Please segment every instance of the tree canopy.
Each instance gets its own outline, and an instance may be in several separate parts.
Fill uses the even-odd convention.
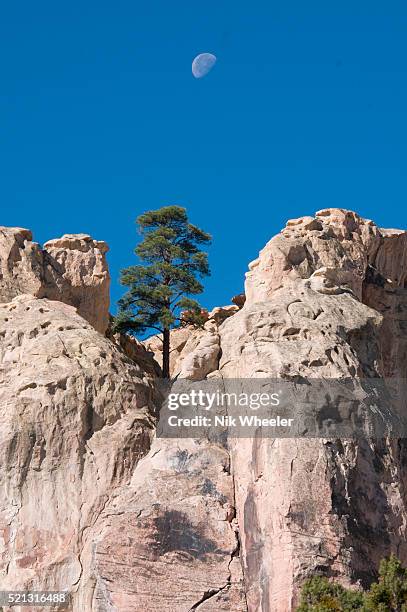
[[[209,275],[207,253],[201,250],[201,246],[210,244],[211,239],[210,235],[189,222],[186,209],[178,206],[168,206],[160,209],[146,212],[136,219],[143,239],[136,247],[135,252],[141,263],[121,270],[121,283],[129,288],[125,295],[119,300],[119,310],[114,326],[116,331],[139,334],[151,329],[163,334],[163,376],[169,377],[169,330],[174,326],[182,323],[203,324],[202,309],[198,302],[190,297],[200,293],[204,290],[200,279]]]
[[[379,572],[379,579],[371,585],[368,591],[354,590],[348,589],[337,583],[330,581],[325,577],[316,576],[309,579],[304,583],[301,593],[301,600],[296,612],[348,612],[352,611],[365,612],[407,612],[407,571],[395,555],[392,555],[388,558],[381,561]]]

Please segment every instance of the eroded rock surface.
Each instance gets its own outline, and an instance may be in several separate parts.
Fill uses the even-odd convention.
[[[220,358],[207,375],[227,378],[278,377],[290,380],[298,376],[316,378],[373,378],[387,376],[404,376],[406,361],[405,283],[406,279],[406,233],[398,230],[385,230],[349,211],[326,209],[311,217],[289,221],[286,228],[265,247],[247,275],[244,307],[218,327]],[[329,440],[275,440],[257,438],[230,440],[230,447],[248,610],[285,612],[294,609],[299,588],[305,578],[315,573],[321,573],[357,587],[372,580],[381,558],[393,551],[407,562],[405,477],[406,451],[403,440],[360,442]],[[199,347],[191,345],[183,363],[184,374],[196,380],[201,375]],[[186,367],[195,362],[196,368]]]
[[[2,493],[0,497],[0,583],[2,589],[66,589],[75,593],[81,586],[90,562],[83,553],[87,537],[115,488],[129,481],[138,462],[148,451],[153,433],[154,391],[151,378],[108,340],[104,338],[71,307],[59,302],[22,295],[5,304],[0,304],[0,404],[1,414],[0,437],[0,477]]]
[[[202,380],[210,373],[217,369],[220,353],[219,335],[218,330],[225,320],[239,312],[238,305],[230,305],[222,307],[216,307],[208,313],[208,319],[201,329],[188,325],[182,326],[171,330],[170,374],[173,378],[178,377],[194,380]],[[146,348],[152,352],[158,363],[162,365],[162,341],[160,335],[155,335],[144,341]]]
[[[31,231],[21,228],[16,228],[0,227],[0,302],[8,302],[16,296],[23,293],[28,293],[36,296],[41,290],[43,273],[43,258],[41,250],[37,243],[32,242],[32,235]]]
[[[73,612],[118,610],[123,611],[233,610],[245,612],[246,608],[235,516],[234,491],[227,450],[206,441],[156,440],[150,450],[159,398],[155,383],[157,368],[143,346],[129,339],[130,349],[122,338],[105,339],[71,307],[60,302],[20,294],[10,302],[0,305],[0,404],[2,415],[0,430],[0,487],[0,585],[1,589],[68,590],[72,595]]]
[[[242,310],[220,328],[221,358],[219,368],[224,377],[280,377],[289,379],[298,375],[315,378],[404,376],[406,363],[405,280],[406,233],[395,230],[384,230],[348,211],[328,209],[310,217],[289,221],[285,230],[271,240],[250,268],[246,282],[246,303]],[[360,442],[332,440],[274,440],[256,439],[232,441],[231,452],[236,491],[237,516],[241,535],[248,609],[284,612],[294,608],[300,583],[309,575],[321,573],[355,586],[369,583],[377,570],[380,559],[392,552],[407,562],[406,529],[406,448],[403,440]]]
[[[105,245],[83,235],[66,236],[39,249],[27,229],[0,229],[0,407],[2,414],[0,429],[0,588],[69,589],[73,594],[73,612],[188,612],[192,611],[287,612],[294,610],[302,580],[317,572],[357,587],[372,580],[380,559],[392,551],[407,563],[406,445],[402,439],[363,441],[316,439],[236,439],[220,445],[206,440],[154,440],[155,417],[161,400],[155,378],[161,373],[150,352],[160,358],[160,340],[154,337],[143,343],[126,337],[103,337],[107,324],[108,273],[104,259]],[[404,377],[407,353],[406,297],[407,263],[406,233],[399,230],[384,230],[348,210],[330,209],[292,221],[267,244],[248,271],[245,290],[233,306],[214,309],[201,330],[185,326],[172,333],[172,376],[197,380],[205,378],[343,378]]]
[[[338,287],[346,287],[353,291],[357,297],[361,297],[363,279],[369,259],[373,257],[380,243],[380,230],[373,222],[363,219],[353,212],[337,209],[326,209],[316,213],[315,217],[305,217],[288,221],[282,232],[270,240],[260,253],[258,258],[249,265],[250,270],[246,277],[246,304],[267,300],[275,290],[291,280],[310,278],[313,273],[322,268],[328,269],[330,285],[333,281]]]
[[[110,278],[105,255],[108,250],[107,244],[102,241],[95,241],[87,234],[76,234],[74,235],[66,235],[59,239],[51,240],[44,244],[44,259],[45,285],[41,296],[60,301],[76,307],[79,314],[92,324],[102,335],[106,332],[109,321],[109,298]]]
[[[93,592],[93,599],[81,600],[82,609],[170,612],[196,610],[245,612],[247,611],[239,552],[239,541],[236,531],[233,482],[229,472],[229,455],[225,449],[205,441],[157,439],[148,454],[139,464],[129,485],[118,490],[104,510],[95,529],[95,537],[89,539],[89,547],[93,545],[91,574],[96,580],[93,590],[87,589],[86,594]]]
[[[231,441],[232,466],[236,487],[237,516],[240,529],[249,610],[291,610],[296,601],[296,593],[303,580],[314,573],[322,573],[351,584],[365,584],[377,569],[380,559],[393,550],[407,560],[406,532],[405,479],[399,477],[405,458],[400,449],[380,442],[358,443],[343,440],[251,438]],[[320,294],[308,287],[306,281],[297,281],[296,285],[276,290],[269,300],[245,308],[221,328],[222,357],[219,368],[225,378],[277,377],[289,380],[297,376],[315,378],[374,377],[379,375],[380,352],[379,333],[381,318],[376,311],[362,304],[348,293],[333,295]]]
[[[25,229],[0,227],[0,302],[8,302],[18,294],[30,294],[36,297],[53,299],[74,306],[80,314],[102,334],[106,332],[109,321],[109,295],[110,279],[105,254],[109,248],[105,242],[95,240],[85,234],[66,235],[59,239],[51,240],[45,244],[43,249],[36,243],[32,241],[32,233]]]

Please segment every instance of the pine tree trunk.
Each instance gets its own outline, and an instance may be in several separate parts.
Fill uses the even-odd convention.
[[[162,365],[163,378],[170,378],[170,329],[164,329],[163,332],[163,367]]]

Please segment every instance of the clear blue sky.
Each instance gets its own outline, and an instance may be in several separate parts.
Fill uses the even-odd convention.
[[[285,220],[331,206],[351,208],[383,225],[406,227],[407,177],[407,6],[404,1],[280,1],[184,0],[32,2],[24,1],[3,3],[0,27],[0,159],[2,212],[0,224],[30,227],[39,243],[66,233],[86,232],[109,243],[113,302],[122,293],[117,281],[120,268],[135,262],[132,252],[137,238],[133,219],[143,211],[172,203],[187,207],[192,221],[214,235],[210,255],[212,274],[202,301],[207,307],[229,302],[230,297],[242,289],[244,271],[266,241],[284,225]],[[219,61],[211,73],[199,81],[191,76],[191,60],[202,51],[216,53]]]

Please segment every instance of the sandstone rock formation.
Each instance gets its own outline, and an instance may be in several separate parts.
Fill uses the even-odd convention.
[[[357,587],[373,579],[380,558],[392,551],[407,563],[406,443],[400,439],[361,440],[240,438],[217,443],[207,440],[153,438],[161,398],[157,378],[160,372],[150,353],[160,359],[160,340],[153,337],[142,343],[128,337],[104,337],[108,322],[107,301],[108,273],[104,259],[105,245],[82,235],[64,237],[39,249],[27,229],[0,229],[0,407],[2,411],[0,430],[0,589],[66,589],[71,592],[73,612],[206,612],[289,612],[295,609],[301,581],[316,572]],[[407,353],[406,298],[407,261],[406,232],[385,230],[349,211],[330,209],[293,221],[266,245],[247,273],[244,299],[232,306],[214,309],[201,330],[185,326],[172,333],[172,376],[197,381],[204,378],[353,378],[359,385],[368,377],[404,377]]]
[[[360,378],[404,375],[406,361],[405,282],[406,232],[385,230],[347,210],[324,210],[311,217],[290,221],[281,233],[270,241],[250,267],[246,282],[246,302],[242,309],[218,328],[220,365],[209,375],[226,378],[279,377],[288,379],[297,377]],[[392,551],[407,561],[406,530],[407,519],[405,485],[406,448],[403,440],[377,440],[370,443],[340,440],[275,440],[254,438],[232,440],[230,449],[248,609],[283,612],[293,609],[301,583],[309,575],[318,572],[357,586],[372,579],[381,558]],[[190,365],[185,373],[194,380],[202,375],[199,346],[184,359]]]
[[[201,329],[188,325],[181,326],[172,330],[171,335],[170,371],[172,378],[179,377],[194,380],[201,380],[208,374],[217,369],[220,352],[218,328],[226,319],[238,312],[239,307],[234,304],[222,307],[216,307],[208,313],[208,319]],[[146,348],[152,352],[158,363],[162,365],[162,341],[159,335],[154,335],[143,342]]]
[[[123,336],[103,337],[77,312],[98,313],[99,297],[93,283],[97,283],[102,246],[81,235],[47,244],[47,253],[40,250],[27,231],[11,230],[2,232],[15,246],[2,252],[3,278],[0,312],[0,404],[2,415],[0,430],[1,467],[0,472],[0,589],[68,590],[72,596],[72,610],[79,612],[95,610],[161,610],[170,612],[181,609],[246,611],[235,519],[233,482],[226,449],[205,442],[157,440],[149,452],[159,400],[155,381],[161,370],[140,342]],[[92,264],[96,271],[96,280],[92,281]],[[72,300],[77,308],[63,302]]]
[[[116,491],[89,535],[86,555],[92,558],[91,575],[95,583],[93,588],[84,589],[83,595],[79,600],[80,610],[160,611],[169,612],[185,610],[247,612],[235,519],[233,480],[230,474],[229,457],[225,449],[204,441],[159,439],[155,441],[149,453],[139,464],[129,485]]]
[[[232,297],[232,303],[238,306],[239,309],[243,307],[246,300],[246,297],[244,293],[240,293],[242,294],[238,294]]]
[[[0,298],[1,302],[8,302],[17,295],[24,293],[29,293],[36,296],[41,290],[43,273],[43,257],[39,245],[32,242],[32,234],[28,229],[0,227]]]
[[[43,249],[33,241],[31,231],[25,229],[0,227],[0,302],[9,302],[13,297],[25,293],[41,298],[45,297],[74,306],[81,315],[102,334],[106,332],[109,320],[109,295],[110,279],[105,256],[108,248],[105,242],[94,240],[86,234],[66,235],[59,239],[51,240],[45,244]]]
[[[44,246],[44,259],[45,285],[42,296],[61,301],[76,307],[79,314],[92,324],[102,334],[106,332],[109,321],[109,297],[110,279],[105,254],[108,250],[107,244],[102,241],[95,241],[87,234],[78,234],[76,235],[64,235],[62,238],[48,241]]]
[[[367,576],[372,576],[381,558],[392,549],[407,560],[404,527],[406,520],[404,480],[390,475],[399,472],[403,461],[397,450],[378,441],[370,443],[341,440],[251,438],[232,441],[231,455],[236,488],[237,517],[240,529],[249,610],[291,610],[295,603],[297,590],[306,577],[316,571],[352,583],[364,582]],[[374,377],[379,375],[380,350],[378,330],[382,319],[376,311],[364,305],[347,292],[326,295],[307,287],[307,281],[300,280],[294,285],[276,290],[269,300],[246,307],[221,328],[222,355],[219,372],[225,377],[280,377],[287,380],[296,376],[316,378]]]

